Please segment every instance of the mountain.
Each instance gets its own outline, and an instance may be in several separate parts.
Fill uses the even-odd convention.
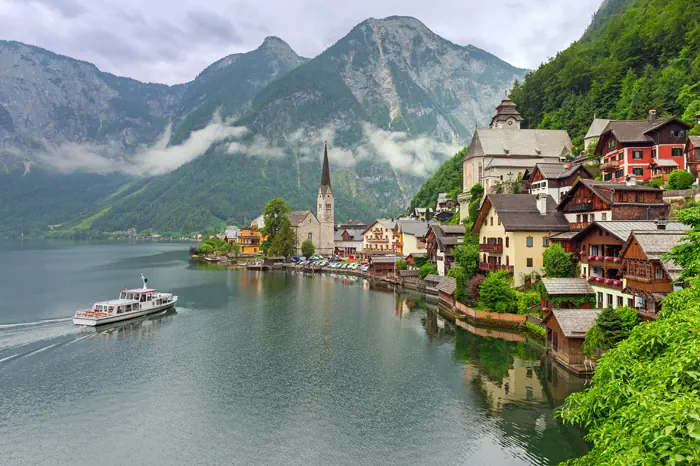
[[[302,64],[262,89],[252,101],[248,111],[236,122],[250,130],[249,141],[256,140],[279,150],[277,156],[256,156],[245,150],[232,153],[221,147],[157,180],[127,202],[114,204],[112,211],[95,223],[95,228],[116,229],[131,225],[141,229],[149,225],[162,231],[188,231],[221,225],[229,220],[241,223],[256,217],[270,198],[282,197],[295,209],[314,208],[324,138],[330,139],[332,174],[338,219],[359,218],[367,221],[375,217],[396,214],[402,210],[423,182],[440,163],[462,147],[476,124],[485,124],[503,94],[524,72],[477,48],[459,46],[439,37],[413,17],[391,17],[364,21],[322,54]]]
[[[65,210],[65,220],[51,222],[100,231],[121,231],[132,227],[167,232],[205,230],[233,221],[241,223],[258,216],[268,199],[281,196],[296,209],[314,208],[324,139],[330,141],[332,175],[338,218],[371,218],[400,212],[432,171],[466,142],[474,125],[486,123],[503,92],[526,73],[473,46],[462,47],[441,38],[414,18],[394,17],[364,21],[322,54],[310,60],[300,57],[280,39],[268,38],[257,50],[229,56],[209,66],[194,81],[176,86],[143,83],[103,73],[94,66],[23,44],[0,42],[0,143],[1,177],[13,176],[28,184],[37,170],[59,165],[66,153],[73,158],[71,167],[97,159],[99,170],[154,175],[142,168],[145,156],[156,152],[156,162],[185,163],[169,173],[145,178],[122,177],[120,185],[110,187],[106,197],[94,198],[91,206]],[[36,161],[28,172],[17,168],[17,161]],[[73,143],[60,151],[46,150],[46,146]],[[83,195],[76,190],[69,198]],[[11,218],[24,215],[17,210]]]
[[[662,119],[673,114],[691,124],[695,124],[695,115],[700,113],[700,17],[700,3],[694,0],[606,0],[595,15],[591,24],[581,39],[526,76],[525,80],[511,92],[511,96],[525,120],[523,125],[532,128],[568,129],[576,148],[582,149],[582,140],[595,114],[600,118],[623,119],[645,119],[650,109],[655,109]],[[700,127],[693,130],[700,135]]]
[[[447,193],[449,198],[456,199],[463,189],[463,163],[469,148],[465,147],[448,160],[425,182],[414,196],[409,206],[410,210],[422,207],[435,208],[439,194],[443,192]]]

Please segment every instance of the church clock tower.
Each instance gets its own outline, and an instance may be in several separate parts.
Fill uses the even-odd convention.
[[[320,254],[329,255],[334,254],[334,198],[331,186],[331,182],[328,157],[327,142],[324,147],[324,152],[321,184],[319,188],[317,199],[317,217],[320,223],[320,235],[319,244],[315,245]]]

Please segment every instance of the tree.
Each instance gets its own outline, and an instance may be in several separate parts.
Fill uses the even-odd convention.
[[[454,256],[456,265],[464,270],[465,279],[468,280],[475,276],[478,271],[479,261],[479,248],[478,244],[469,243],[469,244],[465,244],[459,245],[454,248]],[[477,243],[478,241],[478,235],[477,237]],[[466,236],[465,238],[465,243],[466,243]]]
[[[399,270],[407,270],[407,264],[404,260],[400,260],[396,262],[396,269]]]
[[[678,218],[681,222],[690,227],[688,235],[672,248],[667,258],[682,268],[681,278],[684,279],[700,275],[700,242],[700,205],[691,207],[678,211]]]
[[[484,275],[479,274],[475,276],[469,281],[468,294],[472,302],[477,302],[480,298],[480,293],[481,287],[486,278]]]
[[[523,315],[530,315],[539,303],[541,298],[539,292],[535,290],[526,291],[518,294],[518,314]],[[540,314],[539,310],[536,314]]]
[[[265,227],[262,230],[264,240],[261,245],[261,250],[267,254],[272,245],[273,242],[285,225],[289,223],[287,215],[292,209],[280,198],[275,198],[268,202],[263,211]]]
[[[306,258],[308,258],[314,255],[315,251],[315,247],[311,239],[307,239],[302,242],[301,247],[301,251],[302,255]]]
[[[462,267],[458,267],[450,270],[447,275],[456,279],[456,288],[454,298],[459,302],[464,303],[465,297],[465,290],[466,284],[465,273]]]
[[[285,217],[282,221],[281,229],[278,232],[274,237],[266,253],[268,257],[273,256],[290,257],[296,253],[296,249],[297,239],[295,233],[291,227],[289,220]]]
[[[602,349],[609,349],[614,347],[617,343],[623,339],[622,328],[622,322],[619,316],[612,307],[607,307],[600,312],[596,319],[596,324],[600,330],[602,338]]]
[[[674,170],[669,176],[667,185],[667,189],[672,190],[681,190],[690,188],[695,181],[695,179],[692,174],[686,171],[682,170]]]
[[[480,206],[481,204],[481,200],[484,194],[484,188],[482,184],[476,183],[470,190],[470,198],[469,207],[468,218],[467,225],[473,225],[478,215]]]
[[[636,310],[626,306],[622,306],[614,309],[620,320],[621,327],[620,327],[622,339],[627,339],[631,334],[634,329],[640,324],[641,320],[639,315]]]
[[[491,312],[504,313],[517,313],[518,305],[517,292],[511,286],[511,277],[508,271],[500,271],[489,274],[482,284],[480,290],[480,300]]]
[[[419,269],[419,276],[421,280],[425,278],[427,275],[432,274],[436,274],[437,272],[437,265],[431,262],[425,262]]]
[[[574,277],[577,271],[576,266],[571,259],[572,255],[571,253],[567,253],[558,243],[553,243],[543,254],[543,266],[545,273],[548,278],[559,278]]]

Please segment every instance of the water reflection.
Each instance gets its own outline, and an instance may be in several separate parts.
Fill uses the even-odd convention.
[[[133,337],[141,337],[160,330],[165,325],[170,324],[177,313],[176,308],[172,308],[160,313],[142,317],[126,321],[109,324],[97,327],[81,327],[80,332],[81,336],[90,336],[95,335],[96,338],[108,340],[122,340]]]

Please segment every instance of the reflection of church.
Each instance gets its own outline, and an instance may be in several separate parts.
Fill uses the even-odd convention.
[[[291,212],[288,217],[297,239],[297,255],[301,255],[301,244],[307,239],[312,241],[316,250],[316,254],[329,255],[334,254],[334,196],[332,191],[329,165],[327,143],[324,148],[321,184],[318,191],[316,216],[311,210]]]

